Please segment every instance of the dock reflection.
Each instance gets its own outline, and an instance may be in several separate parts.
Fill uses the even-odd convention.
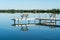
[[[16,26],[20,27],[20,30],[23,31],[29,31],[29,27],[31,27],[31,25],[27,24],[12,24],[12,26],[16,27]],[[34,27],[37,26],[41,27],[44,26],[49,28],[50,29],[56,29],[58,26],[60,29],[60,25],[54,25],[56,24],[52,25],[47,25],[42,23],[38,23],[34,25]],[[33,25],[33,24],[32,23],[32,25]]]
[[[20,27],[20,30],[23,31],[28,31],[29,30],[27,25],[16,24],[12,24],[12,26],[16,27],[16,26]]]
[[[21,26],[21,30],[24,31],[28,31],[29,30],[26,24],[25,26]]]

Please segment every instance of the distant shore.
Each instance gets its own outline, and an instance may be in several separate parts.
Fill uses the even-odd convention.
[[[29,10],[17,10],[13,9],[9,9],[7,10],[0,10],[0,13],[60,13],[60,9],[54,9],[48,10],[50,9],[44,10],[37,9]]]

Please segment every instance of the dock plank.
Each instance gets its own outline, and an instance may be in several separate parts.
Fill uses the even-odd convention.
[[[53,20],[60,21],[60,18],[25,18],[27,19],[23,18],[22,20]],[[21,20],[21,18],[13,18],[15,19],[11,19],[14,20]]]
[[[53,20],[60,21],[60,18],[36,18],[36,20]]]

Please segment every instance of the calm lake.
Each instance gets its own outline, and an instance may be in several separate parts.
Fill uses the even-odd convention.
[[[18,25],[14,26],[11,24],[14,24],[13,20],[10,19],[17,18],[21,18],[21,15],[24,13],[17,13],[11,14],[13,13],[0,13],[0,40],[60,40],[60,27],[56,26],[58,27],[54,26],[50,26],[40,25],[31,25],[25,26],[27,25],[20,26]],[[56,14],[46,13],[39,13],[33,14],[35,13],[29,13],[28,18],[40,18],[38,17],[45,18],[50,18],[52,14],[54,17],[59,18],[60,18],[60,14]],[[20,21],[20,23],[26,23],[28,21]],[[60,21],[57,21],[56,25],[60,25]],[[30,23],[34,23],[34,20],[33,20],[31,21],[30,22]],[[40,21],[36,20],[36,24],[37,23]],[[55,15],[56,16],[54,16],[54,15]],[[43,20],[43,22],[44,22],[44,21]],[[16,23],[17,23],[17,22],[16,21]]]

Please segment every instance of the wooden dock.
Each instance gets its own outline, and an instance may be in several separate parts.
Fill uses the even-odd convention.
[[[21,20],[19,21],[24,20],[36,20],[36,18],[15,18],[11,20]]]
[[[47,25],[49,24],[39,23],[33,23],[31,24],[12,24],[12,26],[29,26],[34,25],[38,26],[36,25],[41,26],[49,26],[54,27],[52,26],[56,27],[60,27],[60,25],[49,25],[51,24]]]
[[[32,20],[36,21],[34,20],[39,20],[39,24],[40,23],[47,25],[50,25],[55,26],[53,25],[57,26],[59,25],[56,25],[56,22],[59,21],[60,21],[60,18],[15,18],[11,20],[15,21],[14,22],[14,26],[15,25],[17,20],[18,24],[16,25],[27,25],[25,24],[20,24],[19,22],[23,20],[26,21],[28,21],[28,24],[32,24],[30,22]],[[48,21],[47,20],[51,21],[51,22],[49,22],[42,23],[42,20]],[[33,24],[37,24],[35,22]],[[51,24],[54,23],[54,25]],[[52,21],[54,21],[53,23]]]
[[[60,21],[60,18],[36,18],[36,20],[51,20],[56,21]]]
[[[15,18],[11,20],[51,20],[56,21],[60,21],[60,18],[25,18],[27,19],[23,18],[24,19],[20,18]]]

